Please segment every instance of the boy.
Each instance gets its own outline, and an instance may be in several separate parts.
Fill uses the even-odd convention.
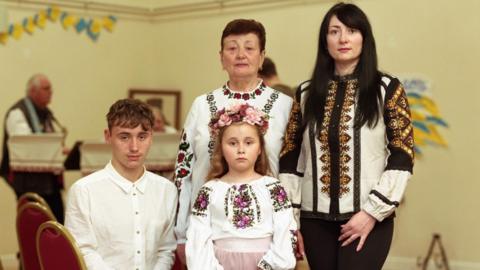
[[[112,157],[110,163],[103,169],[79,180],[73,185],[69,193],[66,212],[66,226],[74,237],[82,253],[88,269],[139,269],[170,269],[173,262],[176,242],[173,230],[177,203],[177,191],[175,186],[168,180],[145,170],[144,162],[152,141],[153,115],[147,104],[136,100],[124,99],[118,101],[111,106],[107,116],[108,128],[104,132],[106,142],[110,144],[112,149]]]

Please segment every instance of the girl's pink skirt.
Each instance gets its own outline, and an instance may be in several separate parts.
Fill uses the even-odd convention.
[[[256,238],[252,239],[244,238],[232,238],[222,239],[214,241],[214,247],[215,255],[220,264],[223,266],[224,270],[258,270],[257,266],[260,261],[266,252],[270,249],[270,245],[272,241],[272,237],[267,237],[263,238]]]

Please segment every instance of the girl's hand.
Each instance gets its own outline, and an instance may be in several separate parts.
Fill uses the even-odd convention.
[[[303,260],[303,259],[305,255],[303,239],[303,237],[301,234],[300,230],[297,230],[296,232],[297,240],[297,244],[296,249],[295,256],[297,260]]]
[[[186,261],[185,248],[185,244],[177,244],[176,254],[179,258],[180,262],[184,265],[186,265]]]
[[[341,234],[338,240],[343,242],[341,246],[343,247],[351,243],[360,236],[360,241],[356,249],[357,252],[361,250],[369,234],[374,227],[377,220],[363,210],[354,215],[347,223],[341,226]]]

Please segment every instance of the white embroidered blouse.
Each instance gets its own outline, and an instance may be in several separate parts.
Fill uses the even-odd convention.
[[[279,156],[292,103],[292,98],[266,86],[261,81],[253,91],[240,93],[229,89],[227,84],[220,88],[196,98],[192,105],[185,122],[176,163],[174,180],[179,190],[179,208],[175,230],[178,243],[184,243],[186,231],[188,227],[188,218],[192,204],[200,188],[204,184],[210,165],[210,158],[215,142],[211,139],[208,127],[212,114],[219,110],[236,102],[245,102],[258,108],[270,116],[268,131],[265,135],[266,147],[270,165],[274,176],[278,174]]]
[[[223,269],[215,257],[213,245],[215,240],[230,238],[256,238],[273,237],[271,246],[258,265],[260,269],[294,269],[296,261],[294,254],[296,244],[296,223],[294,219],[292,207],[284,189],[276,178],[265,176],[245,184],[232,184],[217,180],[211,180],[202,186],[193,205],[190,223],[187,233],[186,251],[188,268],[193,270],[198,269]]]

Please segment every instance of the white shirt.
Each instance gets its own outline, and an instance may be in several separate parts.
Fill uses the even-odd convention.
[[[121,176],[110,163],[105,168],[79,180],[70,189],[67,203],[65,225],[74,237],[84,257],[88,270],[95,270],[112,269],[139,270],[162,269],[169,270],[173,264],[176,242],[173,230],[174,226],[177,202],[177,189],[169,180],[147,171],[134,183]]]
[[[7,132],[10,136],[17,135],[28,135],[32,134],[32,130],[29,125],[27,120],[24,114],[21,110],[17,108],[18,109],[14,109],[8,113],[8,115],[6,119],[6,128]]]
[[[263,257],[259,264],[260,269],[294,269],[296,262],[294,251],[296,240],[295,235],[296,225],[291,204],[283,188],[277,179],[265,176],[245,184],[232,184],[217,180],[211,180],[202,186],[193,205],[190,223],[187,233],[186,251],[188,268],[192,270],[199,269],[223,269],[215,256],[213,241],[221,239],[232,238],[259,238],[272,237],[272,242],[270,248]]]
[[[200,188],[204,184],[210,165],[210,153],[213,149],[213,142],[210,136],[208,125],[213,113],[235,103],[242,102],[247,103],[262,110],[270,116],[268,129],[265,135],[266,149],[273,175],[277,176],[278,170],[279,155],[283,142],[284,134],[287,124],[292,103],[292,98],[264,85],[261,81],[253,91],[240,93],[229,89],[227,85],[196,98],[192,105],[185,122],[175,169],[175,182],[179,190],[179,209],[175,231],[179,243],[184,243],[186,231],[188,227],[188,218],[192,204]],[[237,97],[247,95],[247,99]]]

